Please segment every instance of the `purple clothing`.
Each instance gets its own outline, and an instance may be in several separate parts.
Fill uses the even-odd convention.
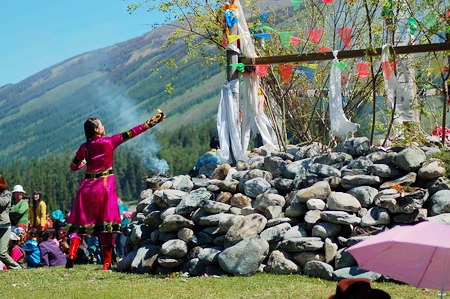
[[[48,240],[42,241],[38,246],[40,250],[40,255],[41,265],[45,267],[58,266],[60,266],[65,265],[67,260],[66,257],[59,247],[53,240],[49,239]]]
[[[88,143],[83,143],[76,152],[75,157],[70,166],[71,170],[76,171],[83,167],[81,161],[86,160],[86,176],[81,182],[72,206],[71,214],[67,221],[70,233],[85,234],[90,235],[101,232],[112,233],[121,233],[121,220],[119,212],[118,199],[116,191],[115,177],[112,172],[113,162],[113,154],[115,149],[124,142],[139,135],[150,128],[148,124],[141,124],[124,133],[119,133],[112,136],[97,137]],[[86,178],[89,174],[96,178]]]

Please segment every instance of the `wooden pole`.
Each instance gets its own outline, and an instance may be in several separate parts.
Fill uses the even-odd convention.
[[[261,57],[253,59],[240,56],[239,61],[247,66],[253,65],[268,64],[290,63],[299,62],[330,60],[334,59],[333,52],[325,52],[323,53],[318,53],[298,54],[278,56],[273,56]],[[391,47],[393,53],[397,54],[422,53],[431,52],[450,51],[450,43],[432,43],[430,44],[425,44]],[[339,51],[337,57],[339,59],[344,59],[373,56],[380,56],[382,48],[375,48],[371,49],[363,49],[355,50]]]

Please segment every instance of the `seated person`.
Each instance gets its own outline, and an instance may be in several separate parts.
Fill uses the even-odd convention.
[[[210,150],[199,158],[195,166],[189,173],[192,177],[196,177],[203,174],[207,177],[211,177],[211,176],[218,165],[221,165],[222,163],[216,152],[216,150],[220,148],[219,140],[219,136],[213,136],[210,141]]]
[[[41,265],[45,267],[56,266],[61,266],[66,264],[66,257],[62,251],[59,246],[59,242],[55,242],[55,238],[56,232],[53,228],[47,229],[41,233],[42,240],[38,246],[40,250]]]
[[[38,232],[36,228],[33,228],[28,231],[27,240],[23,245],[22,247],[25,252],[26,252],[27,262],[27,268],[32,268],[39,267],[41,266],[40,259],[40,251],[38,245]]]
[[[13,260],[19,264],[22,268],[27,268],[26,258],[26,254],[24,250],[20,247],[21,242],[20,238],[16,233],[12,232],[10,234],[10,238],[8,246],[8,250],[9,254]]]

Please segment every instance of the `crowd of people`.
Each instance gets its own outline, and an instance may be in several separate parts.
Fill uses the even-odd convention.
[[[40,190],[35,190],[29,198],[21,185],[15,185],[10,193],[6,181],[0,174],[0,262],[0,263],[0,270],[17,269],[23,269],[41,267],[64,266],[67,262],[70,240],[68,231],[67,220],[71,214],[70,210],[54,210],[50,217],[47,213],[47,207]],[[99,243],[98,237],[85,235],[80,239],[80,245],[77,249],[76,264],[102,263],[101,247]],[[122,234],[115,235],[116,245],[113,255],[114,262],[126,256],[125,242],[126,237]],[[122,227],[126,227],[133,215],[120,198],[118,201],[122,223]],[[9,226],[7,219],[9,218]]]

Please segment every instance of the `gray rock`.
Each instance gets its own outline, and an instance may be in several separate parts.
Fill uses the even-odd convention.
[[[437,192],[432,196],[430,197],[429,206],[430,216],[435,216],[444,213],[449,213],[450,211],[450,190],[442,190]]]
[[[372,175],[345,175],[345,176],[341,178],[341,184],[343,188],[348,189],[349,189],[360,186],[379,186],[381,182],[381,181],[380,177]]]
[[[371,145],[369,139],[366,137],[357,137],[355,138],[351,138],[347,139],[341,144],[334,149],[334,151],[341,151],[356,157],[367,154],[370,150]]]
[[[397,185],[409,186],[414,184],[416,181],[417,175],[415,172],[411,172],[395,180],[386,182],[382,184],[381,183],[380,189],[383,189],[390,188]]]
[[[213,213],[211,214],[218,213],[227,212],[231,207],[230,205],[223,203],[211,200],[203,200],[201,203],[201,208],[205,210],[208,213]]]
[[[351,254],[345,249],[347,248],[342,248],[337,251],[335,258],[335,269],[340,269],[342,268],[356,266],[357,264],[355,260]]]
[[[278,242],[284,238],[285,233],[291,229],[291,225],[288,223],[282,223],[275,226],[267,228],[260,233],[260,236],[268,242],[271,243]]]
[[[340,224],[352,225],[356,225],[360,223],[361,222],[361,218],[355,215],[342,211],[321,211],[320,214],[320,219],[333,223]]]
[[[264,214],[264,215],[268,220],[269,221],[275,219],[282,218],[284,217],[283,212],[283,210],[281,206],[269,206],[265,209]]]
[[[367,171],[370,166],[373,165],[373,162],[369,159],[364,156],[360,156],[362,157],[359,157],[350,161],[349,162],[346,166],[347,169],[359,169]]]
[[[277,177],[279,178],[275,178],[271,183],[276,189],[278,191],[282,194],[286,194],[292,191],[293,189],[293,181],[294,180],[281,177]]]
[[[188,249],[186,242],[180,239],[172,239],[162,244],[161,249],[161,253],[168,256],[177,258],[181,258],[187,255]]]
[[[398,153],[394,156],[392,161],[395,166],[402,170],[407,172],[414,171],[418,170],[422,164],[427,158],[425,152],[417,146],[409,146],[404,149]]]
[[[323,279],[328,280],[332,280],[334,268],[332,266],[324,262],[318,261],[310,261],[305,264],[304,269],[304,271],[303,269],[304,274],[309,276]]]
[[[298,202],[303,203],[312,198],[317,198],[321,199],[326,200],[331,193],[331,189],[329,183],[325,181],[320,181],[307,188],[306,188],[299,190],[295,193],[295,198],[294,200]]]
[[[314,237],[304,237],[300,238],[291,238],[283,241],[279,243],[279,249],[282,250],[290,252],[313,251],[315,251],[323,248],[324,242],[320,239],[322,238]]]
[[[205,189],[198,189],[189,193],[189,194],[182,198],[182,199],[176,208],[175,213],[183,216],[187,216],[201,206],[201,202],[204,200],[209,200],[213,194]]]
[[[423,207],[424,202],[428,199],[428,191],[424,189],[417,188],[417,190],[412,192],[407,192],[403,190],[390,189],[382,190],[375,196],[374,203],[378,206],[382,207],[388,210],[392,213],[411,213]]]
[[[325,262],[329,264],[333,264],[333,262],[337,253],[338,248],[338,244],[334,243],[330,238],[326,238],[324,242],[325,260]]]
[[[248,180],[244,184],[244,194],[250,197],[255,198],[260,194],[264,193],[271,188],[271,187],[270,183],[266,180],[262,178],[256,178]]]
[[[265,268],[264,266],[264,271],[268,273],[281,274],[291,274],[299,272],[299,266],[291,260],[292,258],[289,253],[284,252],[276,250],[270,254],[267,262]]]
[[[130,268],[131,272],[141,274],[148,273],[152,273],[157,266],[157,259],[161,252],[159,246],[150,245],[146,245],[141,247],[137,250],[136,254],[133,259]]]
[[[253,203],[253,207],[259,211],[264,212],[268,206],[279,206],[283,208],[286,202],[285,198],[283,196],[276,194],[260,194],[256,196],[256,198]]]
[[[287,217],[292,217],[303,218],[307,212],[307,207],[305,203],[294,202],[288,206],[284,212],[284,215]]]
[[[296,238],[307,237],[308,235],[305,229],[300,225],[296,225],[292,227],[287,231],[286,231],[283,237],[283,240],[287,240],[291,238]]]
[[[429,190],[430,195],[432,195],[441,190],[450,190],[450,179],[446,177],[440,177],[430,181],[427,185],[427,189]]]
[[[161,267],[171,269],[176,268],[182,265],[185,261],[185,259],[183,258],[176,258],[168,256],[158,256],[157,261],[158,263]]]
[[[355,187],[348,190],[347,193],[354,196],[360,203],[362,207],[366,208],[370,207],[373,203],[374,198],[378,192],[379,191],[375,188],[370,186],[358,186],[360,187]]]
[[[310,210],[324,210],[326,206],[326,204],[324,200],[320,199],[312,198],[314,199],[309,199],[306,203],[307,208]]]
[[[394,166],[385,164],[374,164],[368,167],[368,172],[373,175],[377,176],[384,179],[389,179],[397,177],[399,177],[402,173],[399,169]]]
[[[225,249],[219,254],[218,259],[220,267],[226,272],[235,275],[251,275],[257,272],[262,262],[267,256],[269,252],[269,243],[259,236],[255,235],[245,239],[234,245]]]
[[[312,229],[311,236],[314,237],[319,237],[323,239],[338,236],[341,230],[341,226],[342,225],[333,223],[327,222],[322,222],[314,225]]]
[[[266,225],[267,219],[263,216],[259,214],[251,214],[239,219],[230,227],[225,236],[225,247],[230,247],[247,238],[258,234],[262,232]]]
[[[360,225],[363,226],[369,226],[386,225],[390,224],[391,220],[390,214],[389,214],[388,210],[385,209],[381,207],[376,206],[369,209],[367,214],[366,215],[362,216]]]
[[[179,203],[180,202],[182,197],[187,195],[188,194],[186,191],[170,189],[167,189],[163,190],[156,190],[153,195],[155,204],[164,209],[170,207],[176,207]]]
[[[319,210],[311,210],[306,213],[304,218],[305,228],[308,229],[312,229],[312,228],[321,218],[321,211]]]
[[[281,157],[275,156],[266,156],[264,159],[264,168],[265,170],[270,172],[273,176],[274,177],[278,177],[282,175],[284,167],[286,163]]]
[[[325,256],[323,252],[319,251],[306,251],[302,252],[297,252],[293,254],[293,260],[303,269],[307,262],[312,261],[318,261],[325,262]]]
[[[184,263],[182,269],[183,273],[189,273],[189,276],[194,277],[198,276],[202,276],[206,271],[206,265],[198,258],[193,258],[188,260],[188,261]]]
[[[198,255],[198,259],[202,261],[203,263],[208,264],[214,264],[218,263],[218,257],[221,252],[222,252],[222,248],[214,247],[208,247],[201,249],[201,250]]]
[[[304,159],[292,162],[293,163],[285,164],[285,165],[283,169],[283,176],[289,179],[294,179],[298,173],[306,173],[307,170],[312,162],[312,158],[306,158],[308,159]]]
[[[181,228],[177,233],[177,237],[182,240],[186,242],[187,242],[189,238],[190,238],[194,235],[194,231],[192,229],[188,228]]]
[[[356,212],[360,210],[361,208],[361,203],[352,195],[347,193],[339,192],[331,192],[331,193],[327,200],[327,207],[331,210],[343,211],[352,212]]]
[[[328,165],[344,165],[351,161],[352,160],[352,156],[344,152],[329,152],[331,153],[326,153],[322,155],[318,156],[314,158],[314,163],[316,163]]]
[[[446,170],[444,166],[442,161],[438,159],[431,159],[429,160],[424,162],[420,168],[417,173],[418,177],[425,180],[429,180],[436,179],[436,178],[444,176],[446,172]]]
[[[194,222],[180,215],[171,215],[167,217],[166,217],[159,227],[159,230],[164,233],[177,232],[182,228],[194,228],[195,226]]]
[[[338,281],[345,279],[365,278],[370,280],[371,281],[376,281],[380,279],[382,277],[381,274],[374,272],[361,269],[356,266],[351,266],[353,267],[347,267],[335,270],[333,273],[333,280]]]
[[[405,223],[403,224],[410,223],[416,223],[422,220],[426,220],[428,215],[428,211],[429,210],[421,208],[423,209],[419,209],[407,214],[394,214],[393,219],[395,223]]]
[[[336,168],[335,167],[324,164],[316,163],[312,163],[314,164],[311,164],[308,170],[309,172],[317,175],[323,178],[330,177],[339,177],[341,176],[341,172]]]
[[[180,190],[182,191],[189,192],[193,189],[194,185],[189,175],[179,175],[172,178],[172,188],[176,190]]]

